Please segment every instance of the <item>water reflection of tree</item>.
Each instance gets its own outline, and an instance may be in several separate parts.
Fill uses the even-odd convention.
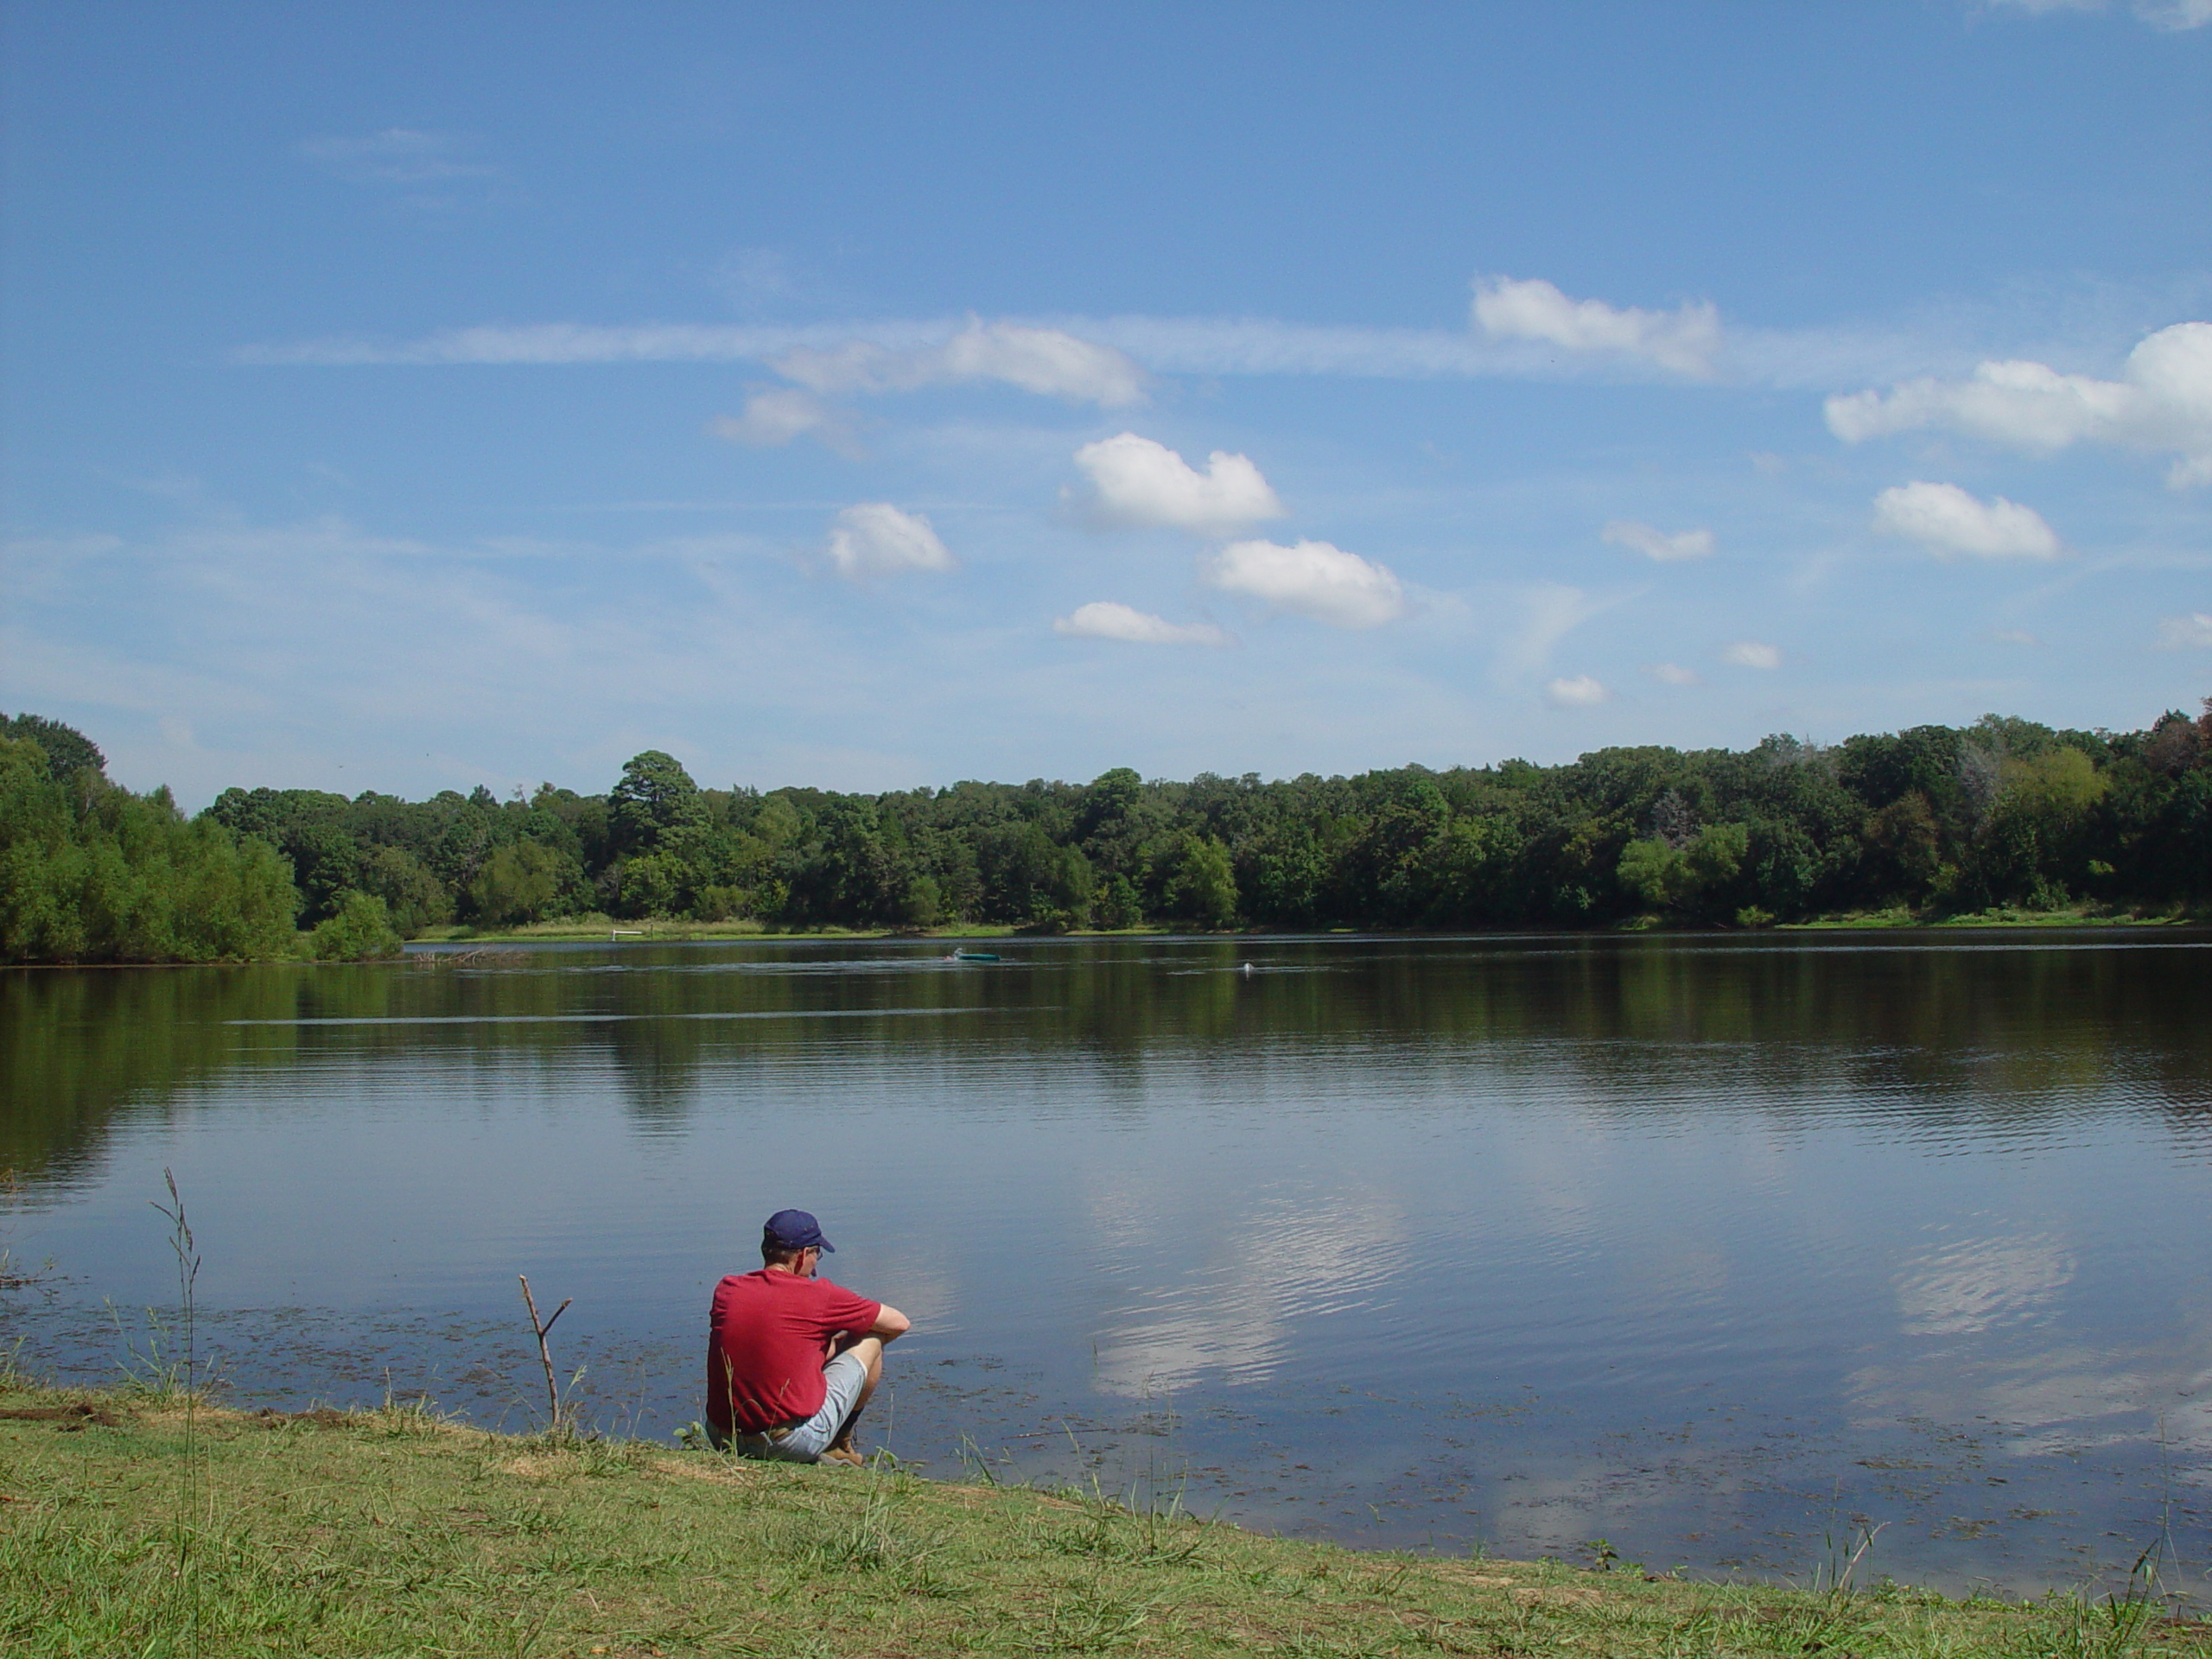
[[[1782,944],[1604,937],[1381,941],[1349,938],[1020,942],[996,968],[951,969],[930,947],[788,944],[706,951],[533,952],[523,963],[471,970],[391,966],[16,971],[0,998],[0,1164],[37,1183],[78,1174],[119,1112],[167,1114],[195,1086],[221,1075],[281,1070],[340,1053],[356,1065],[405,1058],[449,1088],[611,1071],[639,1127],[675,1128],[709,1094],[750,1094],[831,1061],[896,1071],[1008,1061],[1060,1067],[1096,1109],[1136,1116],[1152,1109],[1147,1079],[1164,1059],[1221,1080],[1288,1053],[1313,1065],[1427,1069],[1440,1088],[1535,1087],[1602,1116],[1745,1111],[1809,1126],[1843,1102],[1917,1124],[2052,1126],[2127,1096],[2157,1107],[2193,1145],[2212,1136],[2212,1023],[2201,1016],[2212,954],[2174,938],[2112,948],[2002,938]]]
[[[165,1116],[180,1089],[237,1065],[283,1065],[291,1058],[282,1038],[244,1053],[233,1019],[286,1016],[289,1011],[289,976],[285,969],[22,969],[6,972],[0,1007],[0,1166],[34,1184],[81,1177],[96,1157],[111,1117],[127,1107]]]

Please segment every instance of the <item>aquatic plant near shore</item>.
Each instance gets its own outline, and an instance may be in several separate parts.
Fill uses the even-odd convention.
[[[200,1600],[195,1549],[202,1479],[202,1451],[198,1433],[200,1384],[197,1351],[196,1287],[201,1261],[173,1170],[165,1166],[162,1173],[170,1200],[167,1206],[156,1200],[151,1206],[170,1223],[169,1244],[175,1262],[179,1292],[179,1314],[183,1342],[181,1401],[185,1422],[172,1530],[175,1564],[173,1572],[176,1601],[182,1612],[188,1651],[200,1652]]]

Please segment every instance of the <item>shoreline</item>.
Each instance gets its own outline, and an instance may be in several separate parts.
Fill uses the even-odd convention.
[[[137,1650],[182,1635],[197,1651],[346,1655],[423,1650],[548,1656],[1101,1650],[1347,1655],[1407,1650],[1525,1655],[1723,1653],[2201,1654],[2212,1648],[2212,1624],[2176,1617],[2162,1586],[2143,1577],[2113,1597],[2064,1590],[2017,1602],[1859,1584],[1836,1548],[1799,1583],[1694,1580],[1609,1558],[1597,1567],[1362,1550],[1276,1537],[1103,1492],[925,1479],[882,1457],[867,1471],[757,1463],[652,1442],[464,1428],[416,1406],[248,1414],[172,1391],[58,1390],[0,1376],[0,1644],[27,1654]]]
[[[1240,939],[1531,938],[1596,938],[1643,935],[1698,938],[1874,931],[1980,931],[1992,929],[2181,928],[2212,925],[2212,918],[2187,914],[2094,913],[2087,911],[2031,912],[2005,910],[1929,918],[1899,912],[1856,912],[1757,928],[1679,926],[1643,919],[1601,928],[1521,928],[1491,930],[1200,930],[1163,927],[1032,932],[1009,924],[976,924],[920,930],[826,928],[776,929],[756,923],[639,919],[628,925],[606,918],[537,924],[514,929],[479,929],[456,925],[426,930],[406,942],[410,946],[547,943],[620,943],[608,935],[619,928],[622,938],[646,942],[753,942],[819,939],[946,941],[983,939],[1032,942],[1136,938]]]
[[[715,923],[644,919],[629,928],[605,918],[543,923],[512,929],[478,929],[456,924],[429,929],[404,941],[398,956],[316,959],[301,949],[282,955],[204,960],[6,961],[0,970],[59,970],[199,968],[288,964],[309,968],[343,967],[431,958],[448,950],[530,944],[746,943],[823,940],[938,942],[999,941],[1033,943],[1128,939],[1217,940],[1599,938],[1644,937],[1703,939],[1862,932],[1943,932],[2187,929],[2212,928],[2212,917],[2182,912],[2153,914],[2005,910],[1930,918],[1895,912],[1854,913],[1753,927],[1680,925],[1646,917],[1599,928],[1522,928],[1489,930],[1199,930],[1149,926],[1120,930],[1027,931],[1008,924],[976,924],[928,930],[841,928],[772,929],[755,923]]]

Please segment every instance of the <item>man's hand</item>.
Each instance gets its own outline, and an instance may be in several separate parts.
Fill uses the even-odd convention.
[[[912,1322],[906,1315],[887,1304],[881,1304],[876,1321],[867,1334],[887,1344],[912,1330]]]

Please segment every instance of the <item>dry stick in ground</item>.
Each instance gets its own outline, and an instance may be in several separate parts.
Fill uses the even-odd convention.
[[[518,1274],[522,1293],[538,1345],[549,1398],[549,1429],[560,1427],[562,1414],[555,1374],[546,1338],[553,1325],[573,1301],[573,1298],[564,1299],[550,1317],[540,1321],[526,1275]]]

